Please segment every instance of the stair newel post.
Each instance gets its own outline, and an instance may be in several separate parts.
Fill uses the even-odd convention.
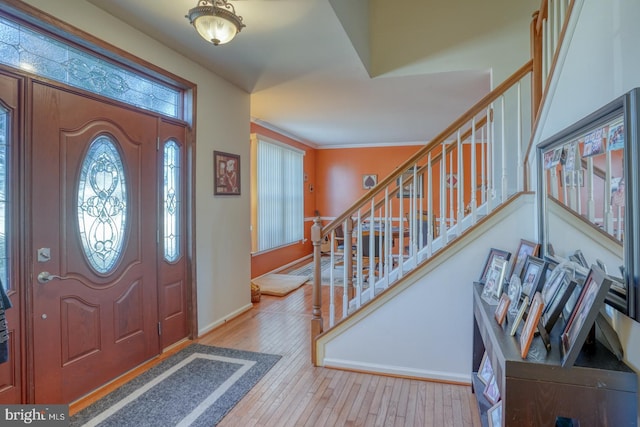
[[[314,265],[313,279],[312,312],[311,330],[312,352],[312,362],[315,366],[316,362],[315,340],[323,331],[323,322],[321,310],[322,301],[321,294],[321,245],[322,227],[320,217],[316,217],[311,228],[311,238],[313,247]]]

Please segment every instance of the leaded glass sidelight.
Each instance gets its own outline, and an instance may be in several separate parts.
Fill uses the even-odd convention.
[[[114,143],[110,137],[103,135],[95,139],[91,144],[82,163],[78,187],[78,225],[84,253],[91,266],[98,272],[104,274],[111,272],[114,268],[123,250],[124,240],[127,224],[127,185],[122,159]]]
[[[179,214],[180,198],[180,152],[179,147],[175,141],[171,140],[165,143],[164,148],[164,158],[163,165],[164,175],[163,198],[164,232],[164,258],[170,262],[175,262],[180,256],[180,218]]]
[[[9,217],[8,219],[9,205],[8,190],[7,186],[9,169],[8,165],[9,119],[9,112],[0,106],[0,278],[5,289],[9,289],[8,278],[8,260],[9,252],[8,247]]]

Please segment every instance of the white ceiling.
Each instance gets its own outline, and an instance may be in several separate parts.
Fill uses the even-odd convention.
[[[196,0],[87,0],[212,71],[251,94],[251,116],[257,122],[318,148],[424,143],[431,139],[490,90],[492,77],[498,83],[526,62],[529,57],[529,22],[539,0],[362,0],[237,0],[232,2],[247,26],[230,43],[216,47],[200,38],[185,17],[188,10],[196,5]]]

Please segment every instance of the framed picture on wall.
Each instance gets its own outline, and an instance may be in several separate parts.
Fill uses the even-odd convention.
[[[362,175],[362,188],[366,190],[368,190],[372,188],[376,185],[378,181],[378,177],[377,174],[366,174]]]
[[[214,151],[214,195],[240,195],[240,156],[234,154],[226,153],[218,151]]]

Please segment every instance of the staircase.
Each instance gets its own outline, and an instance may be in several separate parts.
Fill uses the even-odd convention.
[[[365,305],[380,304],[382,294],[389,296],[400,283],[417,280],[416,276],[426,274],[425,266],[451,252],[453,247],[463,247],[480,226],[518,196],[527,192],[529,143],[543,92],[553,68],[555,53],[560,42],[573,3],[568,0],[543,0],[539,13],[535,14],[531,25],[533,58],[446,128],[333,221],[323,226],[319,218],[315,220],[311,235],[314,246],[314,278],[312,336],[312,360],[314,364],[322,364],[324,349],[320,357],[316,354],[316,341],[322,333],[350,324]],[[322,242],[329,242],[330,272],[323,285],[320,259]],[[328,301],[322,301],[322,288],[329,286]],[[321,316],[323,304],[328,305],[328,320]]]

